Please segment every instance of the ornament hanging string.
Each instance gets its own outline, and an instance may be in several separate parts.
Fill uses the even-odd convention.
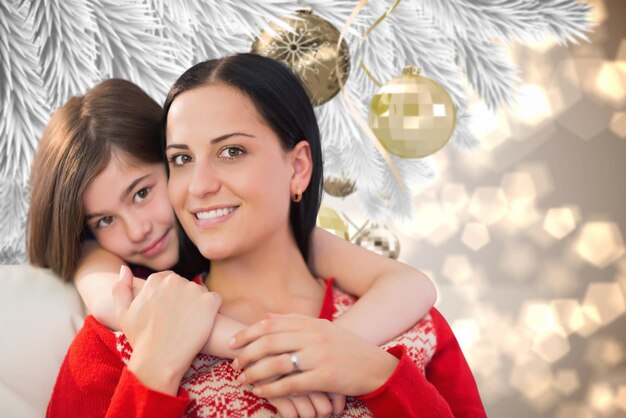
[[[370,27],[362,37],[357,48],[359,50],[366,39],[371,33],[384,19],[388,17],[391,12],[398,6],[401,0],[396,0],[389,8],[386,12],[381,15]],[[377,87],[381,87],[382,83],[377,80],[369,70],[361,58],[359,65],[364,72]]]
[[[396,166],[388,153],[380,143],[368,124],[360,115],[353,103],[343,81],[339,77],[339,86],[344,98],[353,117],[375,146],[387,164],[399,185],[400,190],[404,190],[405,187],[404,182],[398,171]],[[368,0],[360,0],[345,23],[338,40],[337,45],[337,52],[341,48],[341,43],[354,20],[367,4]],[[395,7],[400,0],[396,0],[395,4],[381,17],[384,18]],[[365,36],[367,36],[371,30],[383,19],[379,18],[375,24],[369,29]],[[364,38],[361,38],[358,49],[362,45]]]

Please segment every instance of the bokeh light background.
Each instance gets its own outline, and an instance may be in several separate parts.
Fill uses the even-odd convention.
[[[400,259],[423,270],[434,280],[440,293],[437,305],[450,322],[472,367],[489,417],[550,417],[561,418],[594,417],[626,417],[626,124],[626,0],[589,1],[595,6],[592,42],[566,48],[550,43],[510,50],[514,59],[521,67],[523,81],[517,103],[509,109],[494,114],[478,100],[471,106],[476,122],[474,128],[482,143],[481,149],[465,152],[446,147],[434,156],[439,172],[437,181],[414,196],[414,213],[411,221],[387,225],[401,242]],[[328,196],[324,203],[348,215],[357,226],[366,221],[354,202]]]

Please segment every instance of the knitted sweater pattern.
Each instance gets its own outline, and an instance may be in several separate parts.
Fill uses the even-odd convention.
[[[240,373],[231,367],[232,360],[201,354],[196,355],[180,386],[189,393],[190,401],[184,415],[191,418],[210,417],[257,418],[274,417],[278,416],[277,410],[266,400],[253,394],[251,385],[241,385],[236,380]],[[386,351],[396,346],[404,346],[409,357],[424,374],[426,366],[436,352],[437,338],[431,315],[429,314],[408,331],[382,346]],[[332,286],[332,299],[333,307],[332,320],[336,319],[348,310],[356,301],[354,297]],[[371,412],[361,401],[348,396],[345,409],[340,417],[352,418],[373,417]],[[116,336],[117,348],[123,362],[127,364],[130,359],[132,348],[124,334],[117,331]]]

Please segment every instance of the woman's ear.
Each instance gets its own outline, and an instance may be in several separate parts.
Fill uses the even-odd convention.
[[[291,150],[291,162],[293,173],[291,183],[291,195],[302,194],[307,188],[311,178],[313,165],[312,161],[310,145],[306,140],[302,140]]]

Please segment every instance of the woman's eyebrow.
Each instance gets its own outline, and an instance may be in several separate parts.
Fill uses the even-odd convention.
[[[216,144],[221,142],[231,137],[236,136],[243,136],[247,137],[254,138],[254,135],[244,133],[240,132],[234,132],[236,133],[231,133],[219,136],[211,140],[211,144]],[[180,149],[187,150],[190,148],[184,144],[171,144],[166,146],[166,151],[170,149]]]

